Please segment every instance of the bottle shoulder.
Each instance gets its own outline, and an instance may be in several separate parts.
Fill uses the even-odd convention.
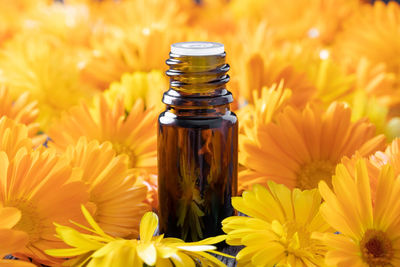
[[[167,110],[159,115],[158,121],[160,126],[167,126],[188,127],[211,128],[220,128],[221,126],[230,127],[236,126],[238,123],[238,119],[235,113],[229,110],[222,114],[218,116],[179,116]]]

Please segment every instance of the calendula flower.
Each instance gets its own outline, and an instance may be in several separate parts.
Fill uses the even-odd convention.
[[[365,161],[361,159],[357,162],[354,173],[350,173],[346,167],[341,164],[337,166],[335,175],[332,180],[333,190],[323,181],[319,184],[319,190],[325,202],[321,205],[321,214],[329,225],[340,233],[336,234],[330,233],[314,234],[314,237],[319,239],[325,243],[329,250],[326,255],[326,264],[332,266],[400,266],[400,225],[398,217],[400,209],[398,198],[400,191],[400,181],[394,174],[392,166],[388,164],[382,167],[380,171],[375,195],[371,194],[370,183],[371,178],[368,173]]]
[[[30,101],[28,93],[24,93],[20,95],[15,99],[12,98],[8,89],[0,86],[0,117],[6,116],[14,120],[19,123],[26,124],[28,131],[28,136],[33,139],[34,146],[40,145],[45,139],[45,135],[37,135],[39,131],[39,123],[35,121],[38,115],[39,111],[37,107],[37,101]]]
[[[29,257],[40,263],[49,264],[55,261],[43,253],[44,249],[61,247],[62,243],[54,237],[55,231],[52,225],[53,221],[67,223],[69,218],[80,220],[79,206],[87,201],[86,187],[80,182],[72,182],[72,169],[67,162],[61,160],[54,150],[47,150],[39,148],[32,152],[32,144],[27,136],[27,129],[25,125],[16,123],[4,116],[0,120],[0,182],[0,206],[17,208],[21,214],[21,219],[11,228],[25,233],[29,238],[27,246],[12,252],[23,258]]]
[[[161,101],[163,93],[168,89],[168,83],[165,74],[162,72],[157,70],[149,72],[141,72],[127,73],[123,74],[120,81],[111,83],[110,87],[104,93],[105,96],[109,103],[113,103],[120,94],[124,95],[124,104],[125,108],[129,113],[136,100],[140,98],[144,100],[146,107],[157,107],[160,109],[165,106]]]
[[[234,80],[234,85],[237,84],[240,96],[251,103],[254,99],[251,99],[251,93],[255,90],[260,92],[263,87],[269,87],[274,84],[278,84],[283,80],[286,88],[291,89],[293,92],[290,103],[301,108],[313,97],[316,92],[316,88],[310,79],[306,71],[309,65],[314,62],[314,52],[307,47],[302,45],[288,45],[277,47],[268,42],[268,29],[265,24],[261,24],[250,32],[243,30],[238,38],[244,42],[235,41],[236,45],[232,45],[234,55],[231,60],[233,66],[237,66],[232,72],[232,77],[236,77],[237,81]],[[274,50],[274,53],[269,53],[269,50]]]
[[[270,123],[266,125],[260,124],[257,128],[257,139],[251,139],[244,135],[240,135],[240,147],[239,162],[248,169],[240,173],[239,178],[240,182],[245,189],[249,184],[259,183],[265,184],[269,179],[284,184],[290,188],[297,187],[303,189],[316,188],[320,180],[324,180],[329,184],[336,165],[344,155],[350,157],[357,151],[363,156],[367,156],[384,147],[385,139],[383,135],[375,136],[375,127],[364,119],[351,123],[351,109],[340,103],[335,102],[330,105],[326,111],[315,105],[308,105],[302,112],[290,106],[286,107],[283,112],[276,116],[276,123]]]
[[[148,170],[152,173],[156,173],[156,123],[157,115],[154,110],[144,110],[144,105],[141,99],[137,100],[128,115],[126,115],[123,97],[119,96],[113,103],[109,104],[103,95],[95,96],[94,103],[94,107],[90,108],[88,104],[84,102],[79,106],[73,107],[66,113],[49,129],[48,134],[53,141],[48,145],[55,147],[60,151],[64,151],[68,145],[75,145],[78,141],[80,137],[85,136],[89,140],[97,140],[101,142],[107,141],[111,142],[114,150],[119,154],[127,154],[129,157],[129,167],[133,168],[144,168]]]
[[[80,173],[81,180],[88,185],[89,201],[88,207],[94,210],[92,213],[96,221],[105,232],[113,236],[122,237],[132,236],[136,238],[140,232],[138,228],[141,216],[150,208],[145,202],[147,189],[144,184],[137,183],[137,177],[141,174],[128,168],[130,158],[126,155],[116,155],[111,143],[107,142],[101,144],[96,140],[89,141],[83,136],[75,146],[68,146],[64,156],[66,160],[76,171]]]
[[[60,160],[53,150],[39,150],[28,153],[26,148],[21,148],[13,158],[10,158],[4,151],[0,151],[0,162],[1,166],[0,180],[3,181],[0,185],[0,201],[6,207],[16,207],[21,213],[21,220],[12,228],[26,233],[29,237],[29,241],[26,247],[15,252],[18,257],[29,257],[36,261],[47,265],[55,262],[55,259],[48,256],[43,252],[45,249],[63,247],[63,243],[54,237],[55,231],[53,226],[53,222],[67,223],[69,218],[80,219],[79,206],[87,201],[87,194],[85,186],[80,182],[72,182],[72,168],[65,162]]]
[[[91,232],[92,235],[81,233],[72,228],[56,224],[58,236],[67,244],[73,247],[68,249],[55,249],[45,251],[50,255],[58,257],[71,257],[78,256],[70,262],[74,266],[90,266],[106,267],[112,262],[113,266],[142,266],[145,264],[148,266],[192,266],[196,263],[200,263],[203,266],[226,266],[206,252],[225,255],[216,251],[216,247],[212,245],[225,240],[226,236],[219,236],[206,239],[198,242],[186,243],[180,239],[172,238],[164,238],[163,235],[153,236],[156,230],[158,222],[158,216],[151,212],[147,212],[143,217],[140,224],[140,240],[135,240],[118,239],[106,234],[96,223],[87,210],[82,205],[82,212],[92,228],[88,228],[75,223],[84,230]]]
[[[363,5],[355,15],[345,24],[343,33],[340,37],[340,41],[337,45],[337,56],[341,57],[344,62],[355,66],[362,57],[366,57],[374,66],[382,63],[386,65],[388,71],[394,73],[398,84],[400,77],[400,58],[392,56],[399,53],[400,45],[399,39],[400,35],[400,7],[398,3],[391,1],[387,4],[382,1],[374,1],[374,5]],[[398,95],[398,88],[395,93]],[[367,31],[363,30],[367,27]]]
[[[253,91],[253,104],[249,104],[242,108],[238,111],[238,115],[240,120],[240,127],[242,132],[249,138],[256,141],[257,135],[257,126],[261,125],[261,124],[265,125],[273,121],[276,115],[283,110],[285,106],[289,104],[289,101],[292,95],[291,90],[287,89],[282,81],[278,84],[274,84],[269,88],[263,87],[260,96],[257,91]]]
[[[12,41],[8,42],[5,48],[0,51],[0,78],[9,88],[14,98],[26,91],[30,93],[30,97],[38,102],[38,106],[40,110],[38,121],[43,129],[46,129],[49,123],[60,115],[61,111],[79,103],[79,100],[91,96],[91,91],[83,86],[79,83],[79,73],[76,58],[72,56],[66,56],[69,50],[69,48],[53,36],[43,34],[27,33],[15,37]]]
[[[86,81],[103,90],[108,88],[111,82],[120,80],[121,75],[126,72],[145,71],[149,71],[157,69],[165,69],[165,58],[168,54],[170,49],[170,44],[187,39],[185,36],[188,31],[184,28],[187,15],[181,11],[179,1],[175,0],[167,2],[160,0],[152,0],[143,2],[131,1],[104,1],[94,10],[100,20],[105,22],[98,24],[91,39],[90,53],[87,58],[83,70],[83,74]],[[113,9],[113,13],[108,11]],[[172,28],[176,30],[171,31]]]
[[[229,217],[222,222],[224,231],[228,234],[226,242],[231,245],[244,245],[245,247],[237,254],[236,258],[240,266],[324,266],[323,262],[326,249],[320,241],[312,239],[311,236],[314,231],[323,232],[330,230],[328,225],[324,221],[319,212],[321,198],[317,189],[302,191],[296,188],[292,191],[283,185],[279,185],[270,181],[267,188],[260,185],[254,185],[252,190],[243,192],[242,197],[232,197],[232,205],[239,211],[250,217],[238,216]]]
[[[341,29],[343,21],[356,10],[359,5],[359,0],[301,0],[297,1],[283,0],[278,2],[269,0],[264,1],[250,0],[234,0],[230,2],[230,7],[236,17],[251,20],[257,23],[263,20],[267,20],[268,24],[274,29],[274,36],[278,41],[283,42],[289,40],[295,41],[309,38],[317,40],[318,43],[329,44],[333,42],[336,35]]]
[[[82,4],[82,3],[74,5],[51,1],[51,4],[47,5],[42,5],[30,12],[25,17],[24,27],[39,34],[48,34],[56,37],[68,44],[72,46],[89,46],[89,39],[92,33],[92,29],[95,22],[91,20],[91,14],[88,6]]]
[[[16,252],[24,248],[27,243],[29,239],[27,234],[24,232],[12,229],[18,222],[21,218],[21,213],[18,209],[10,207],[3,207],[0,201],[0,266],[30,267],[36,266],[28,262],[20,261],[16,261],[4,260],[4,257],[8,254]]]

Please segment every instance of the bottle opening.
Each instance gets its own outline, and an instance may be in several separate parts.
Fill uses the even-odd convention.
[[[208,42],[197,41],[193,42],[186,42],[176,43],[171,45],[171,53],[174,54],[185,56],[209,56],[216,55],[224,53],[224,45],[220,43],[212,42]]]

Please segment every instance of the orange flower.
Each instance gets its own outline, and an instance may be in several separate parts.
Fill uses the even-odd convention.
[[[100,144],[97,140],[89,141],[83,136],[75,146],[69,146],[65,153],[65,159],[79,174],[81,180],[87,184],[89,188],[90,202],[88,207],[93,210],[94,218],[104,231],[115,237],[128,237],[137,238],[139,233],[139,225],[140,219],[145,212],[149,210],[149,206],[144,203],[146,197],[147,187],[142,183],[137,182],[137,178],[141,179],[140,173],[128,168],[129,160],[128,155],[122,155],[116,156],[111,143],[107,142]]]
[[[317,187],[319,180],[326,180],[329,185],[335,167],[340,161],[343,156],[351,156],[357,151],[363,156],[367,156],[383,147],[385,140],[383,135],[375,136],[375,127],[371,124],[364,120],[351,122],[351,110],[343,104],[334,102],[325,112],[321,108],[310,105],[302,112],[290,106],[286,107],[284,111],[276,117],[276,123],[262,124],[257,125],[257,134],[255,139],[244,135],[240,135],[240,151],[239,160],[247,169],[240,173],[240,184],[246,188],[251,184],[258,183],[266,184],[267,180],[273,180],[292,188],[297,187],[303,189],[309,189]]]
[[[44,135],[37,136],[39,129],[39,123],[35,122],[38,115],[39,111],[37,107],[37,101],[28,101],[29,94],[25,93],[21,94],[17,99],[13,99],[9,93],[9,90],[5,87],[0,87],[0,117],[6,116],[18,122],[26,125],[28,130],[28,136],[33,139],[34,147],[42,144],[45,139]]]
[[[66,162],[61,161],[54,151],[48,150],[29,152],[24,148],[20,148],[14,158],[9,158],[4,151],[0,151],[0,163],[1,167],[0,180],[3,181],[0,185],[0,201],[6,207],[14,207],[21,211],[21,220],[12,228],[26,233],[29,237],[29,241],[26,248],[21,249],[17,251],[19,256],[32,258],[39,263],[50,264],[56,260],[48,256],[43,252],[45,249],[56,248],[63,246],[55,236],[55,231],[53,222],[67,223],[69,219],[80,220],[81,218],[79,211],[80,205],[87,202],[87,195],[85,186],[79,182],[71,182],[71,178],[72,170]]]
[[[73,172],[71,167],[57,155],[53,149],[46,150],[42,147],[32,151],[32,142],[27,136],[27,126],[19,124],[4,116],[0,120],[0,205],[6,207],[13,207],[19,210],[21,217],[12,229],[24,232],[29,238],[27,246],[14,251],[19,258],[25,258],[29,257],[40,263],[47,264],[54,263],[55,259],[45,255],[43,251],[50,248],[58,248],[64,245],[56,237],[53,222],[68,223],[69,219],[81,220],[80,205],[86,203],[88,199],[85,185],[80,182],[73,182]]]
[[[75,145],[82,136],[86,136],[88,140],[97,140],[101,142],[107,141],[111,142],[114,150],[119,154],[127,154],[130,159],[129,168],[144,168],[148,170],[152,173],[156,173],[156,114],[154,110],[144,110],[144,105],[141,99],[137,100],[127,116],[125,112],[123,97],[118,96],[113,103],[108,104],[103,94],[95,98],[95,106],[92,108],[85,102],[78,106],[72,108],[66,113],[49,129],[48,134],[53,141],[48,145],[56,148],[60,151],[65,151],[68,145]]]

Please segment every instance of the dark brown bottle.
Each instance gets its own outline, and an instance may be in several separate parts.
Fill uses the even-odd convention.
[[[225,61],[225,53],[223,44],[205,42],[174,43],[171,47],[170,57],[166,62],[170,68],[166,73],[170,78],[170,89],[164,93],[163,101],[166,105],[166,110],[159,115],[158,134],[158,183],[160,232],[172,237],[176,237],[189,241],[195,241],[222,233],[221,222],[224,218],[234,215],[234,210],[231,204],[231,197],[236,195],[237,191],[238,131],[238,121],[236,116],[230,109],[230,104],[233,100],[232,94],[226,89],[226,84],[229,80],[227,73],[229,66]]]

